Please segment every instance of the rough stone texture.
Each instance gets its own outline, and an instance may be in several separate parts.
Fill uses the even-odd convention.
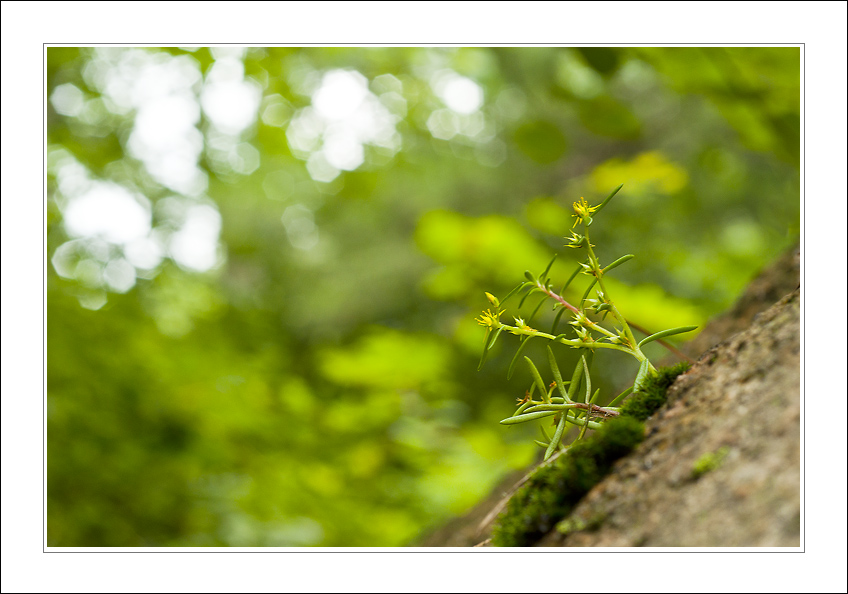
[[[800,247],[795,245],[751,281],[743,294],[730,309],[710,321],[698,336],[681,347],[683,351],[691,357],[697,358],[707,350],[750,326],[756,314],[764,311],[788,294],[800,287]]]
[[[635,452],[618,463],[611,474],[587,494],[568,519],[572,529],[566,536],[553,530],[537,546],[800,546],[800,254],[796,246],[757,277],[729,311],[710,322],[697,338],[683,347],[684,352],[701,359],[669,389],[669,403],[646,423],[648,438]],[[495,516],[527,472],[507,476],[488,498],[466,514],[421,540],[420,546],[475,546],[487,540]],[[697,463],[717,452],[718,467],[697,475]]]
[[[795,291],[759,317],[749,329],[707,352],[695,366],[671,385],[668,404],[647,423],[648,438],[635,452],[618,463],[612,473],[591,491],[572,512],[571,525],[596,527],[566,535],[552,531],[538,546],[683,546],[696,547],[737,546],[800,547],[800,291]],[[719,466],[697,477],[696,462],[718,451],[726,454]]]

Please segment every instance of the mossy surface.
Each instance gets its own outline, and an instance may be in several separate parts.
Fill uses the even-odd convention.
[[[678,376],[687,371],[692,366],[687,362],[682,362],[674,366],[659,369],[645,381],[640,391],[628,398],[621,408],[621,416],[629,416],[644,421],[657,411],[666,401],[668,388]]]
[[[577,443],[551,463],[540,466],[510,500],[506,508],[493,526],[492,546],[528,546],[535,542],[565,518],[584,495],[607,474],[618,459],[632,451],[644,438],[644,421],[665,403],[667,389],[677,376],[689,369],[688,362],[660,370],[646,381],[641,391],[633,395],[622,408],[620,417],[605,422],[603,426],[586,439]]]
[[[602,525],[606,518],[606,514],[596,514],[587,521],[583,519],[572,516],[567,517],[556,525],[556,530],[565,536],[572,533],[584,531],[592,531],[597,529]]]
[[[703,455],[694,463],[692,471],[692,478],[695,479],[699,478],[705,474],[718,468],[722,465],[730,450],[729,446],[723,446],[714,452],[709,452]]]
[[[644,425],[634,418],[621,417],[607,422],[590,437],[576,444],[552,463],[540,467],[508,503],[507,508],[494,527],[492,541],[493,546],[527,546],[551,530],[594,485],[609,471],[616,460],[632,450],[644,437]]]

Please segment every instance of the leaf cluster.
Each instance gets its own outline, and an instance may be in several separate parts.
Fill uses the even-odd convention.
[[[619,184],[598,206],[591,206],[582,198],[573,204],[575,226],[582,225],[579,233],[572,231],[566,247],[586,249],[586,254],[558,293],[554,291],[549,274],[557,255],[553,258],[539,276],[526,271],[524,280],[501,300],[489,293],[485,294],[495,310],[486,310],[476,321],[487,328],[479,368],[484,364],[491,349],[504,331],[519,336],[519,345],[508,368],[507,379],[511,378],[517,363],[531,340],[537,337],[578,349],[578,360],[569,381],[564,381],[553,351],[547,345],[548,363],[554,379],[548,387],[530,356],[523,357],[534,380],[515,413],[500,423],[510,425],[552,417],[555,428],[552,438],[540,427],[544,439],[535,443],[546,448],[545,461],[561,446],[567,424],[580,426],[578,440],[584,437],[587,429],[598,429],[606,419],[619,416],[620,412],[614,405],[631,393],[639,393],[655,369],[642,350],[643,346],[657,340],[664,344],[663,338],[694,330],[695,326],[673,328],[654,333],[637,342],[631,326],[638,327],[624,318],[611,298],[603,279],[612,270],[633,258],[632,254],[624,255],[605,266],[601,265],[589,237],[589,228],[597,215],[624,186]],[[590,369],[593,353],[600,348],[616,350],[631,356],[639,362],[639,369],[631,387],[617,396],[607,408],[595,404],[599,391],[592,392]],[[543,295],[526,320],[515,316],[515,325],[504,323],[499,319],[506,310],[501,308],[511,297],[520,295],[519,311],[530,295]],[[562,295],[580,273],[592,278],[576,306],[569,303]],[[549,301],[556,313],[549,333],[539,331],[530,325],[543,305]],[[567,310],[571,315],[571,324],[576,337],[556,332],[562,316]],[[613,330],[600,324],[608,315],[616,322]],[[559,396],[553,396],[554,388],[558,390]],[[533,398],[538,391],[540,400]]]

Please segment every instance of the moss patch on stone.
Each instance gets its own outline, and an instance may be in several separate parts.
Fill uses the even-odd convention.
[[[609,472],[616,461],[633,450],[644,438],[644,421],[665,403],[667,389],[678,375],[689,369],[689,363],[683,363],[673,367],[660,369],[646,381],[641,391],[632,395],[623,406],[619,417],[605,422],[603,426],[586,439],[575,444],[551,463],[540,466],[510,500],[493,527],[492,546],[527,546],[534,543],[566,517],[583,496]]]
[[[707,473],[719,468],[731,449],[727,446],[723,446],[714,452],[709,452],[703,455],[694,463],[692,471],[692,478],[697,479]]]
[[[632,417],[644,422],[652,415],[665,403],[667,398],[666,394],[669,387],[679,375],[687,371],[692,366],[687,362],[683,362],[674,366],[660,369],[645,382],[641,391],[630,397],[621,408],[621,415]]]

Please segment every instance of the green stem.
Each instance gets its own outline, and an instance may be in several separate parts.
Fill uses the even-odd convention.
[[[604,348],[629,353],[633,352],[630,348],[620,345],[610,343],[596,342],[587,343],[580,340],[563,338],[527,327],[517,327],[502,323],[495,328],[501,328],[511,333],[516,335],[537,336],[575,348],[586,348],[590,349],[599,348]],[[615,335],[606,331],[611,337]]]
[[[537,288],[562,305],[576,314],[584,313],[577,308],[569,303],[560,295],[537,282]],[[609,337],[614,337],[617,335],[587,318],[586,323],[590,328]]]
[[[628,340],[630,349],[633,355],[641,362],[648,359],[641,351],[626,318],[620,313],[612,301],[608,301],[613,315],[624,330],[626,339]],[[601,291],[605,296],[609,295],[603,281],[603,273],[597,258],[592,249],[592,245],[589,238],[588,226],[584,224],[584,234],[586,238],[587,247],[589,255],[589,260]],[[650,369],[655,370],[653,366],[648,362]]]

